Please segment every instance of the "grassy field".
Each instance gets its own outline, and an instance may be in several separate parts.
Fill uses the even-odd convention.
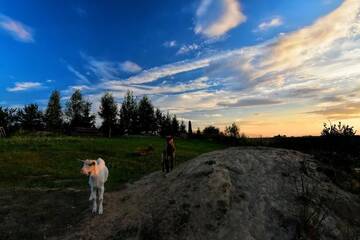
[[[101,156],[106,162],[110,171],[110,177],[106,188],[114,191],[121,183],[133,181],[146,174],[160,169],[160,154],[164,145],[164,140],[159,137],[151,137],[133,136],[112,139],[100,138],[58,137],[15,137],[8,139],[0,139],[0,187],[5,188],[13,187],[24,188],[32,188],[36,187],[45,188],[64,188],[68,187],[77,188],[83,188],[87,187],[87,178],[79,174],[81,163],[76,159],[95,159]],[[204,140],[186,139],[176,139],[177,153],[177,164],[195,157],[203,153],[223,148],[225,146]],[[146,148],[151,145],[154,149],[153,153],[145,157],[136,155],[136,151],[140,148]]]

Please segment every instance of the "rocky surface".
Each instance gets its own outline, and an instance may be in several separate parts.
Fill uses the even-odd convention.
[[[104,216],[93,216],[89,213],[79,225],[58,239],[145,239],[168,240],[183,239],[190,240],[213,239],[262,239],[295,239],[305,235],[315,240],[321,233],[321,239],[349,239],[359,233],[360,213],[359,196],[342,191],[317,170],[320,166],[308,155],[287,149],[253,148],[233,148],[204,154],[179,166],[169,174],[158,172],[151,174],[117,192],[105,193],[104,206]]]

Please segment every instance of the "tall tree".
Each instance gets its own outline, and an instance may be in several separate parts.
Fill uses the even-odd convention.
[[[236,123],[232,123],[232,125],[231,126],[227,126],[225,130],[225,134],[228,136],[236,138],[238,138],[240,135],[238,125],[237,127]]]
[[[17,113],[17,109],[13,108],[4,108],[0,106],[0,127],[3,127],[7,133],[15,131],[20,127],[20,125],[18,121]]]
[[[112,132],[116,124],[118,111],[116,103],[114,98],[110,93],[106,93],[101,99],[101,103],[100,110],[98,114],[103,119],[102,128],[105,134],[106,132],[108,136],[110,138],[111,138]]]
[[[65,113],[69,120],[70,125],[72,128],[77,127],[81,127],[82,125],[82,117],[84,109],[84,103],[82,95],[80,90],[78,88],[72,95],[69,101],[67,102],[66,107],[66,111]]]
[[[207,137],[215,137],[219,135],[220,133],[220,132],[219,128],[217,128],[214,126],[210,125],[210,126],[205,127],[203,131],[203,135]]]
[[[91,108],[92,104],[90,102],[86,101],[84,101],[83,104],[83,110],[81,122],[81,125],[88,128],[92,128],[95,127],[95,121],[96,117],[95,115],[91,113]]]
[[[201,132],[200,128],[197,128],[196,135],[198,137],[200,137],[202,133]]]
[[[184,121],[181,121],[179,129],[179,133],[182,134],[186,134],[187,133],[186,130],[186,126]]]
[[[91,103],[84,100],[80,90],[78,88],[72,95],[69,101],[67,102],[66,107],[66,111],[65,113],[68,118],[69,123],[71,128],[80,127],[94,127],[95,123],[95,117],[96,116],[91,113]]]
[[[164,120],[164,116],[160,109],[158,107],[155,112],[155,129],[159,135],[161,132],[162,123]]]
[[[188,123],[188,135],[191,136],[193,134],[192,129],[192,123],[190,120]]]
[[[139,102],[138,107],[139,127],[140,132],[144,132],[146,133],[153,132],[155,127],[155,119],[154,108],[150,100],[147,96],[144,96]]]
[[[170,115],[168,111],[167,113],[163,118],[163,120],[161,124],[161,128],[160,135],[163,136],[164,136],[172,134],[172,120]]]
[[[137,103],[132,91],[127,91],[127,92],[122,103],[120,111],[120,125],[124,133],[136,133],[138,128],[137,129],[136,123],[137,125]]]
[[[47,129],[52,130],[60,130],[62,126],[62,112],[60,102],[60,95],[59,91],[53,91],[49,99],[49,100],[46,111],[45,112],[45,121]]]
[[[176,115],[174,115],[171,121],[171,129],[172,135],[177,136],[179,133],[179,121],[177,119]]]
[[[39,109],[37,104],[28,104],[30,105],[25,105],[23,109],[18,110],[18,115],[21,126],[24,130],[28,130],[32,131],[41,130],[43,127],[43,115],[41,111]]]

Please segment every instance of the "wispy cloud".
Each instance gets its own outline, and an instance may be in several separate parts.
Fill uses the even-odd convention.
[[[202,0],[196,12],[196,16],[195,33],[204,35],[211,38],[214,37],[218,37],[223,35],[230,30],[236,27],[240,24],[246,21],[246,16],[242,12],[240,4],[237,0],[217,0],[219,1],[211,0]]]
[[[90,82],[87,77],[78,71],[72,66],[71,65],[67,65],[67,69],[76,76],[78,81],[84,83],[90,83]]]
[[[120,67],[122,71],[129,73],[137,73],[141,71],[142,69],[139,65],[131,61],[127,60],[127,61],[120,63]]]
[[[282,25],[283,25],[283,19],[280,17],[275,17],[267,21],[263,22],[259,24],[257,28],[256,27],[255,32],[261,31],[265,31],[271,28],[278,27]]]
[[[325,116],[327,118],[336,119],[340,119],[359,118],[360,116],[360,101],[358,102],[352,102],[336,103],[336,104],[332,106],[326,107],[324,109],[312,111],[311,111],[307,113],[313,114],[317,114]]]
[[[30,90],[34,89],[38,89],[42,87],[42,83],[38,82],[16,82],[14,87],[9,88],[5,89],[9,92],[14,92]]]
[[[7,16],[0,13],[0,29],[1,29],[11,35],[15,40],[28,43],[34,42],[34,34],[32,29],[19,21],[17,21]]]
[[[273,99],[263,98],[249,98],[247,99],[242,99],[238,100],[235,102],[221,102],[218,104],[219,106],[232,107],[245,107],[252,106],[267,105],[271,105],[278,104],[282,103],[282,101]]]

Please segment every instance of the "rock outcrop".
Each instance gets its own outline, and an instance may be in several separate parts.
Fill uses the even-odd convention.
[[[250,147],[252,148],[233,148],[204,154],[179,166],[172,173],[155,172],[117,192],[105,193],[104,206],[104,216],[93,216],[89,215],[74,229],[60,239],[125,239],[167,240],[184,239],[190,240],[213,239],[254,239],[258,240],[271,239],[293,239],[303,234],[316,238],[319,233],[323,239],[344,239],[349,236],[354,236],[359,233],[360,213],[359,196],[345,192],[336,186],[324,175],[318,171],[318,163],[309,155],[290,150]]]

